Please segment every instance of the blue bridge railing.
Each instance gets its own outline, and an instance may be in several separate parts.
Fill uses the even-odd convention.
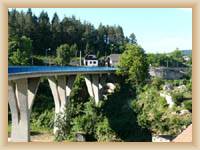
[[[118,69],[114,67],[96,67],[80,66],[9,66],[8,69],[8,74],[17,74],[26,73],[43,72],[93,72],[110,71],[115,71]]]

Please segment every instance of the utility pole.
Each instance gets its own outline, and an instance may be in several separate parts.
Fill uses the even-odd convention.
[[[31,50],[31,64],[33,67],[33,52]]]
[[[82,66],[81,57],[81,49],[80,52],[80,66]]]
[[[52,48],[48,48],[47,50],[46,48],[46,58],[48,62],[48,65],[50,65],[50,57],[48,60],[47,55],[47,51],[50,51],[51,49]]]

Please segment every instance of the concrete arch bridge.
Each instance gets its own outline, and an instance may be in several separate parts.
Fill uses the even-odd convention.
[[[31,110],[34,100],[36,94],[39,86],[41,77],[47,77],[48,79],[49,85],[52,92],[53,97],[55,105],[55,115],[63,111],[66,104],[69,98],[70,94],[76,75],[80,74],[84,75],[87,88],[89,95],[94,98],[96,104],[98,104],[99,100],[101,96],[100,90],[105,82],[105,76],[115,72],[117,68],[109,67],[79,67],[65,66],[61,67],[53,66],[9,66],[8,69],[8,100],[11,112],[12,119],[11,136],[11,141],[20,142],[26,142],[30,141],[30,118]],[[54,134],[57,130],[54,126]]]

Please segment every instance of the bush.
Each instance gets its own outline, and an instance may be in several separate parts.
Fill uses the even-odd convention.
[[[64,113],[60,113],[56,115],[55,127],[59,128],[58,129],[56,132],[55,137],[55,141],[61,141],[66,139],[68,134],[70,133],[71,127],[70,123],[71,117],[70,113],[68,112],[70,111],[67,111],[66,112],[67,108]]]
[[[183,102],[185,109],[190,110],[188,111],[192,112],[192,101],[190,100],[186,101]]]
[[[183,100],[183,93],[181,92],[172,92],[171,95],[174,102],[178,105],[180,105]]]
[[[97,113],[97,108],[95,107],[94,100],[91,98],[89,102],[87,102],[84,104],[84,108],[82,112],[82,114],[80,114],[76,117],[73,119],[72,120],[72,132],[83,132],[88,135],[90,135],[94,133],[94,127],[97,122],[98,122],[99,118],[98,114]]]
[[[33,112],[31,115],[31,120],[32,126],[39,128],[52,129],[53,129],[54,123],[54,109],[50,110],[46,110],[42,113],[41,114],[39,113]]]
[[[186,84],[186,86],[188,90],[188,91],[192,91],[192,80],[188,80],[190,81]]]
[[[160,78],[153,78],[152,81],[152,86],[156,87],[158,90],[161,90],[161,85],[165,84],[164,83],[164,80]]]
[[[179,86],[180,84],[180,80],[174,80],[173,83],[174,86]]]
[[[98,142],[99,141],[120,141],[119,137],[118,139],[116,135],[116,134],[111,128],[109,124],[109,122],[107,118],[105,117],[101,118],[104,120],[98,122],[96,125],[96,129],[95,136]]]

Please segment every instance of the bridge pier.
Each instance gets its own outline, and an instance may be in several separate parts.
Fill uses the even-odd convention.
[[[72,75],[70,77],[69,75],[66,81],[66,76],[60,76],[54,77],[56,76],[50,77],[48,77],[48,80],[53,97],[55,105],[55,121],[57,120],[57,116],[59,113],[63,113],[65,109],[65,107],[69,98],[74,81],[76,76]],[[59,130],[58,127],[54,126],[54,135]]]
[[[85,80],[89,95],[90,95],[90,97],[94,98],[95,102],[95,105],[98,105],[99,101],[102,96],[102,91],[103,85],[105,81],[105,80],[106,79],[101,76],[97,74],[92,74],[94,75],[85,75]]]
[[[11,132],[11,141],[16,142],[26,142],[30,141],[30,117],[32,105],[39,85],[40,79],[38,78],[34,78],[36,79],[29,78],[31,79],[20,79],[11,81],[10,80],[8,84],[9,86],[9,94],[8,96],[12,119]]]

